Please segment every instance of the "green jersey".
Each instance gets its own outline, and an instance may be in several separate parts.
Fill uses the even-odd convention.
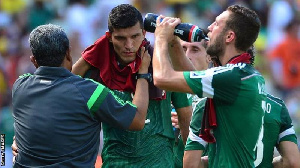
[[[163,168],[167,167],[170,168],[174,167],[173,149],[174,141],[174,134],[171,119],[171,102],[176,109],[189,106],[191,105],[191,101],[187,98],[187,94],[183,93],[167,92],[166,99],[162,100],[150,100],[144,129],[140,131],[130,131],[118,129],[103,123],[103,129],[104,143],[102,152],[103,168],[110,167],[124,167],[128,168],[145,167],[159,167]],[[114,91],[118,97],[125,101],[132,101],[132,97],[130,93],[126,92]]]
[[[264,85],[264,78],[249,64],[240,63],[236,64],[228,64],[225,66],[212,68],[205,71],[184,72],[184,76],[188,84],[195,94],[201,97],[213,98],[214,105],[216,110],[217,122],[217,127],[212,131],[216,139],[216,143],[212,143],[208,154],[210,167],[223,167],[238,168],[255,167],[254,162],[256,157],[255,153],[257,146],[262,140],[262,128],[264,112],[266,104],[265,102],[266,96]],[[193,132],[194,134],[190,136],[190,134],[188,144],[193,138],[198,139],[200,132]],[[205,142],[199,140],[201,145],[201,149],[205,150]],[[199,121],[199,126],[201,126],[201,120]],[[194,116],[193,117],[199,118],[201,117]]]
[[[204,111],[204,107],[206,100],[206,98],[199,98],[198,96],[194,95],[193,97],[192,95],[193,104],[192,102],[193,110],[193,117],[195,113],[202,113],[195,116],[201,117],[201,118],[198,118],[192,117],[192,120],[197,120],[197,122],[190,122],[199,125],[198,127],[194,129],[192,128],[194,130],[201,127],[201,125],[202,116]],[[175,168],[182,168],[183,166],[183,158],[185,147],[185,146],[183,143],[183,141],[181,135],[180,135],[177,143],[175,143],[174,148],[174,154],[175,164]],[[201,150],[196,147],[199,146],[197,142],[195,142],[196,146],[194,149],[192,144],[188,146],[192,148],[189,150]],[[188,134],[191,135],[193,134]]]
[[[208,99],[204,98],[203,99],[199,99],[201,100],[196,104],[194,111],[193,109],[193,113],[190,125],[190,132],[186,143],[185,150],[204,150],[207,144],[203,139],[199,137],[200,132],[201,128],[202,118],[206,101]]]
[[[295,131],[293,127],[292,122],[287,109],[284,103],[281,99],[273,97],[273,96],[268,94],[266,101],[266,107],[264,119],[264,134],[263,139],[261,144],[258,144],[257,157],[255,161],[258,168],[272,168],[273,166],[272,164],[274,147],[282,141],[289,141],[293,142],[297,144],[297,138],[295,134]],[[187,150],[199,150],[203,149],[201,143],[200,144],[197,142],[203,142],[202,138],[196,137],[193,138],[193,135],[200,135],[201,122],[205,104],[206,99],[202,99],[197,105],[195,110],[193,111],[193,115],[190,127],[191,133],[189,136],[187,144],[185,148]],[[205,153],[209,151],[210,148],[208,144]],[[206,144],[204,141],[204,145]]]
[[[289,141],[293,142],[297,144],[297,139],[293,128],[292,121],[289,115],[289,113],[283,101],[280,99],[268,94],[266,101],[266,108],[264,120],[264,131],[262,143],[258,145],[257,152],[257,157],[255,162],[258,168],[272,168],[273,166],[272,164],[274,147],[282,141]]]

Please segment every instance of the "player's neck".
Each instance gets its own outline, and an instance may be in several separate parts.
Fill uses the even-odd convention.
[[[242,51],[235,50],[237,49],[234,47],[227,47],[225,50],[224,54],[221,56],[220,56],[219,60],[220,58],[220,63],[223,65],[227,64],[229,60],[230,60],[234,57],[243,53]]]

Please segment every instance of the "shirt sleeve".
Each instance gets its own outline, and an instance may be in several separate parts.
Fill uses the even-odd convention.
[[[15,91],[17,90],[21,83],[22,83],[26,80],[31,76],[33,75],[29,73],[25,73],[27,74],[24,74],[18,77],[18,79],[14,82],[12,90],[12,96],[13,96]]]
[[[289,114],[288,110],[285,105],[284,103],[280,103],[282,104],[281,116],[281,121],[280,133],[278,139],[278,143],[282,142],[283,141],[290,141],[295,143],[296,145],[297,143],[297,139],[294,128],[292,124],[292,121]]]
[[[190,94],[183,93],[177,92],[172,92],[171,98],[173,106],[175,107],[175,109],[191,106],[192,102],[192,98]]]
[[[124,101],[117,97],[113,92],[103,85],[95,81],[90,79],[86,79],[83,85],[79,86],[86,91],[82,92],[87,101],[87,107],[94,118],[101,122],[104,122],[118,128],[127,129],[130,125],[136,113],[137,107],[129,101]]]
[[[188,138],[186,143],[185,150],[205,150],[205,148],[207,144],[203,139],[199,137],[200,132],[201,128],[202,118],[204,111],[204,110],[206,99],[200,99],[202,100],[198,102],[194,111],[193,114],[190,126]]]
[[[241,81],[240,70],[239,72],[239,67],[231,66],[233,67],[217,67],[213,68],[203,71],[190,71],[184,72],[184,76],[187,83],[193,91],[196,94],[200,97],[205,97],[217,99],[221,99],[224,103],[225,102],[231,103],[235,101],[240,90]]]

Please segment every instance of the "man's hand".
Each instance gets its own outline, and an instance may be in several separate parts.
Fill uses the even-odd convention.
[[[139,73],[138,71],[139,74],[144,74],[148,73],[148,69],[150,65],[151,59],[150,55],[146,49],[145,51],[145,47],[141,47],[141,58],[142,60],[141,65],[139,69]]]
[[[280,155],[278,156],[273,158],[273,159],[272,163],[274,168],[283,168],[283,160],[281,156]]]
[[[208,168],[208,156],[203,156],[202,158],[201,156],[201,160],[203,164],[204,168]]]
[[[15,158],[18,154],[18,148],[16,143],[15,136],[13,138],[13,142],[11,146],[12,150],[13,158],[13,164],[15,162]]]
[[[181,20],[178,18],[169,17],[165,17],[161,15],[158,17],[157,18],[156,23],[155,38],[162,39],[160,40],[165,40],[169,43],[173,41],[175,37],[174,32],[176,26],[181,23]],[[163,17],[163,21],[162,19]]]

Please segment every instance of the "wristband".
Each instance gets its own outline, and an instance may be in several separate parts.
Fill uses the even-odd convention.
[[[143,78],[147,80],[148,82],[152,82],[152,77],[151,73],[146,73],[148,74],[136,74],[136,79]]]

